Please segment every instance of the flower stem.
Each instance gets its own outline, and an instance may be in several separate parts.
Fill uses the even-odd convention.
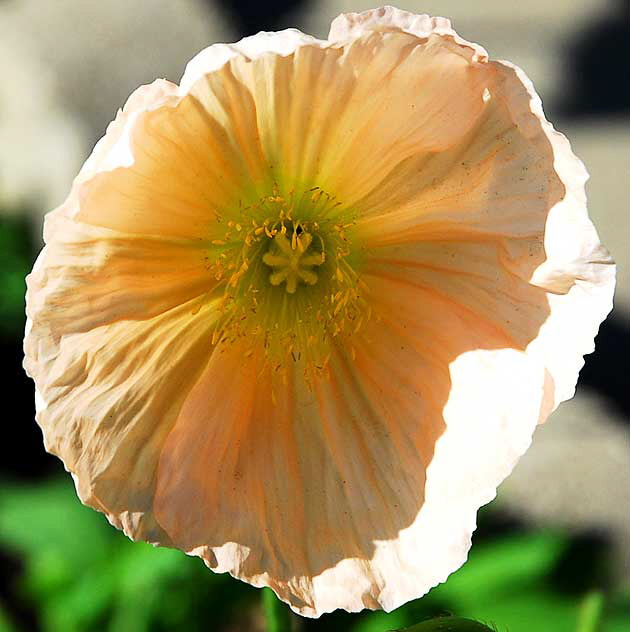
[[[604,603],[604,597],[602,593],[598,591],[594,591],[587,594],[582,601],[578,615],[578,619],[577,632],[599,632]]]
[[[266,632],[290,632],[291,628],[291,615],[288,607],[278,599],[270,588],[264,587],[262,591],[263,608],[265,613],[266,623]]]

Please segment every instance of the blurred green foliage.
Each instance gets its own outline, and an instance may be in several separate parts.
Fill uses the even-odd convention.
[[[110,526],[102,515],[80,505],[69,479],[31,486],[13,485],[0,486],[0,549],[15,556],[23,565],[12,588],[14,598],[35,612],[42,630],[53,632],[117,631],[142,632],[146,630],[207,630],[209,621],[219,629],[224,622],[238,621],[242,612],[257,601],[257,591],[226,576],[213,574],[198,560],[190,558],[176,550],[154,548],[148,544],[132,542]]]
[[[38,627],[46,632],[189,630],[263,630],[259,591],[224,575],[215,575],[196,560],[174,550],[154,548],[144,543],[134,543],[108,525],[104,517],[79,503],[69,478],[37,484],[0,484],[0,551],[19,563],[9,589],[12,600],[36,616]],[[295,620],[294,629],[349,630],[353,632],[382,632],[411,625],[440,613],[451,613],[481,621],[500,632],[577,632],[583,599],[592,599],[592,592],[580,596],[553,585],[554,571],[569,548],[568,536],[550,532],[524,532],[492,538],[473,547],[468,564],[424,598],[408,604],[389,614],[378,612],[355,615],[336,613],[317,620]],[[630,594],[607,594],[602,626],[589,632],[629,632]],[[25,630],[17,620],[10,624],[12,613],[0,601],[0,632]]]
[[[11,335],[20,334],[23,329],[25,317],[24,313],[25,277],[30,271],[33,261],[33,253],[35,248],[31,242],[28,220],[24,213],[13,215],[3,215],[7,211],[0,208],[0,334],[7,334]]]

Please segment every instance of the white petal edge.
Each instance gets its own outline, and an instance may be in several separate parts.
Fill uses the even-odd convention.
[[[548,377],[546,397],[541,411],[540,424],[562,402],[573,397],[580,369],[584,364],[584,355],[594,352],[594,340],[600,325],[613,308],[616,269],[612,258],[602,243],[588,215],[585,184],[589,176],[584,164],[573,152],[567,138],[555,129],[545,116],[541,101],[525,72],[514,64],[501,60],[493,64],[503,73],[512,75],[526,90],[530,97],[529,108],[552,147],[554,155],[554,169],[565,187],[565,196],[549,210],[545,227],[544,244],[546,259],[534,272],[529,282],[548,291],[550,314],[536,338],[528,345],[527,353],[547,367]],[[532,121],[520,117],[516,104],[512,110],[509,93],[507,99],[515,121],[526,132]]]
[[[416,14],[388,5],[382,7],[358,13],[349,13],[341,14],[332,21],[328,37],[330,43],[354,39],[372,31],[396,30],[423,38],[427,38],[433,34],[450,37],[458,44],[473,50],[472,61],[485,61],[489,58],[486,50],[477,44],[470,42],[459,36],[453,28],[449,19],[444,17],[435,17],[424,14]]]
[[[134,162],[131,134],[139,115],[163,106],[175,106],[181,99],[178,95],[178,85],[163,79],[157,79],[153,83],[139,87],[130,95],[123,108],[119,110],[116,117],[108,126],[104,135],[96,144],[91,153],[73,182],[71,190],[64,203],[46,215],[44,222],[44,240],[47,244],[53,239],[54,229],[54,222],[48,220],[59,214],[72,218],[79,212],[80,187],[99,173],[113,170],[119,167],[130,167]]]
[[[181,95],[187,94],[198,79],[209,73],[214,72],[236,57],[243,56],[250,60],[260,57],[266,54],[274,54],[282,56],[289,56],[302,46],[317,46],[323,48],[329,46],[329,42],[307,35],[296,29],[291,28],[276,32],[268,32],[262,31],[254,35],[246,37],[235,43],[229,44],[220,43],[212,45],[201,51],[188,63],[181,79],[179,91]]]

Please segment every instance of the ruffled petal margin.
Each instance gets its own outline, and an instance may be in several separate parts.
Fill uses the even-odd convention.
[[[564,197],[549,210],[544,231],[544,245],[545,259],[532,274],[531,284],[546,290],[549,303],[550,315],[526,351],[546,366],[547,374],[547,399],[550,413],[561,403],[574,395],[578,374],[584,363],[583,356],[594,351],[594,340],[600,325],[613,308],[616,268],[610,254],[601,243],[597,232],[588,216],[585,188],[588,174],[583,164],[573,153],[566,137],[554,129],[544,116],[541,102],[531,82],[522,70],[509,62],[496,62],[500,77],[504,78],[507,97],[513,109],[516,123],[526,130],[532,130],[532,119],[525,121],[525,114],[518,116],[519,106],[525,111],[522,103],[527,95],[529,110],[534,116],[552,148],[554,160],[553,168],[564,186]]]

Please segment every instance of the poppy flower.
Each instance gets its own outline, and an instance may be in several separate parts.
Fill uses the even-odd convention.
[[[81,500],[102,512],[130,537],[177,548],[201,557],[210,568],[272,589],[298,613],[312,617],[334,609],[393,608],[428,591],[466,561],[478,508],[489,501],[529,444],[536,425],[573,393],[579,369],[612,302],[614,267],[587,215],[584,188],[587,173],[563,137],[545,119],[540,102],[524,73],[509,63],[489,61],[484,49],[460,38],[446,20],[385,8],[337,17],[325,42],[291,30],[248,37],[235,44],[210,46],[190,62],[179,86],[162,80],[138,89],[129,99],[76,178],[67,201],[47,217],[44,248],[28,280],[26,367],[36,384],[37,416],[49,451],[59,456],[72,474]]]

